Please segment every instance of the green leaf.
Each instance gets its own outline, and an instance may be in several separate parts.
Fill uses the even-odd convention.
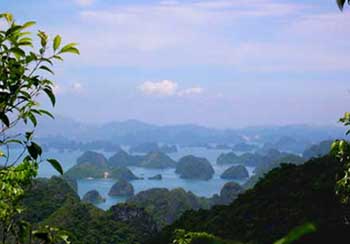
[[[47,41],[48,37],[46,33],[42,31],[39,31],[38,34],[37,34],[41,41],[41,45],[42,47],[46,47],[47,43]]]
[[[26,140],[30,140],[32,138],[34,131],[29,131],[31,132],[26,132],[25,135]]]
[[[62,49],[60,53],[71,53],[79,55],[80,53],[78,49],[74,47],[72,47],[68,48],[63,50]]]
[[[31,21],[27,22],[24,24],[22,26],[23,30],[25,28],[28,28],[36,24],[36,22],[34,21]]]
[[[53,76],[54,74],[54,73],[51,69],[44,65],[42,65],[38,68],[44,70],[52,74]]]
[[[339,140],[336,140],[332,143],[330,153],[331,151],[331,155],[336,156],[338,154],[339,148]]]
[[[52,118],[52,119],[56,118],[52,115],[54,114],[52,114],[46,110],[40,110],[38,111],[42,114],[44,114]]]
[[[61,43],[61,37],[58,35],[56,35],[55,39],[54,37],[53,48],[55,52],[59,47]]]
[[[24,57],[25,56],[25,52],[21,49],[17,47],[13,47],[15,48],[11,48],[10,51],[11,52],[18,58],[20,57]]]
[[[290,244],[295,241],[299,239],[303,236],[305,235],[316,231],[316,227],[311,223],[306,223],[293,229],[283,238],[275,242],[274,244]]]
[[[76,43],[71,43],[66,45],[58,52],[61,53],[69,53],[80,54],[79,50],[75,47],[78,44]]]
[[[54,169],[62,175],[63,175],[63,169],[60,163],[55,159],[47,159],[48,162],[52,165]]]
[[[9,24],[13,22],[13,15],[9,13],[2,13],[4,14],[0,14],[0,18],[5,18],[6,20]]]
[[[0,119],[8,128],[10,126],[10,122],[6,114],[2,113],[0,113]]]
[[[8,140],[4,143],[13,143],[22,144],[22,141],[21,140],[13,139],[9,139],[11,140]]]
[[[35,159],[36,159],[42,154],[42,150],[40,146],[37,144],[33,142],[31,142],[30,146],[27,146],[28,151],[31,157]]]
[[[63,61],[63,58],[57,55],[54,55],[53,58],[58,60]]]
[[[49,63],[51,65],[53,65],[53,63],[50,59],[46,58],[41,58],[40,60],[44,62]]]
[[[37,120],[33,113],[28,113],[28,116],[32,123],[33,123],[34,127],[38,126],[37,125]]]
[[[340,10],[342,11],[345,3],[345,0],[337,0],[337,4]]]
[[[45,88],[44,91],[50,99],[53,106],[55,106],[56,100],[55,95],[53,93],[52,89],[48,88]]]
[[[32,43],[32,39],[27,37],[23,37],[25,38],[20,39],[17,44],[19,45],[17,46],[29,46],[33,47]]]

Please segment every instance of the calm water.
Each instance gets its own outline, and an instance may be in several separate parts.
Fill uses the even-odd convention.
[[[156,169],[148,169],[137,167],[129,167],[136,176],[144,177],[144,180],[135,180],[130,182],[133,186],[135,190],[135,193],[152,188],[161,187],[171,189],[181,187],[188,191],[190,191],[199,196],[211,197],[214,194],[219,193],[224,184],[230,180],[222,180],[220,176],[224,170],[231,166],[224,166],[216,165],[216,159],[220,154],[229,152],[231,150],[221,150],[190,147],[192,148],[180,148],[178,152],[169,154],[168,155],[175,160],[177,160],[183,156],[191,154],[197,156],[207,158],[211,163],[215,171],[214,177],[210,181],[192,180],[188,180],[182,179],[175,173],[175,169],[166,169],[162,170]],[[107,209],[111,206],[117,203],[123,202],[127,199],[124,197],[109,197],[108,192],[112,186],[117,181],[110,179],[94,179],[92,180],[84,179],[78,181],[78,194],[82,197],[87,192],[96,189],[102,196],[106,198],[106,202],[96,205],[103,209]],[[78,151],[66,152],[59,152],[55,150],[51,150],[43,155],[47,158],[51,157],[60,161],[64,169],[67,170],[75,165],[77,158],[84,152]],[[39,177],[50,177],[56,174],[55,170],[47,163],[41,163],[39,171]],[[147,178],[158,174],[162,174],[162,180],[148,180]],[[248,166],[247,168],[251,176],[254,168]],[[107,158],[111,156],[111,153],[102,152]],[[245,183],[242,181],[238,181],[238,183]]]

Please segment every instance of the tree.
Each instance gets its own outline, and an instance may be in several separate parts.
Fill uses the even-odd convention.
[[[44,116],[55,117],[48,111],[41,108],[39,101],[43,95],[47,95],[53,107],[55,105],[54,82],[47,77],[53,75],[52,67],[55,60],[63,60],[61,55],[65,53],[80,54],[74,42],[61,47],[61,38],[58,34],[49,44],[49,36],[41,30],[37,34],[40,46],[36,48],[30,32],[26,30],[36,23],[32,21],[21,24],[17,24],[10,13],[2,13],[0,17],[6,24],[5,29],[0,29],[0,190],[0,243],[7,243],[11,242],[20,243],[31,243],[36,239],[44,240],[44,243],[53,243],[58,240],[67,242],[67,236],[55,228],[45,227],[35,230],[27,223],[20,221],[19,215],[23,210],[20,201],[24,194],[25,189],[37,175],[39,164],[46,162],[50,163],[59,173],[63,175],[63,170],[59,162],[54,159],[46,159],[42,157],[42,150],[39,144],[33,140],[39,117]],[[20,153],[14,154],[12,148],[20,148]],[[55,235],[58,233],[63,235]]]
[[[337,194],[340,198],[341,202],[345,205],[350,205],[350,143],[346,140],[336,140],[332,143],[331,150],[331,154],[337,158],[341,164],[344,170],[342,175],[337,176],[336,189]],[[343,117],[338,120],[346,127],[350,126],[350,112],[345,112]],[[345,4],[346,0],[337,0],[338,7],[342,10]],[[350,129],[346,130],[346,135],[350,135]],[[347,216],[345,216],[345,221],[348,221]],[[348,4],[350,5],[350,0],[347,0]]]
[[[331,152],[339,161],[341,163],[344,170],[343,174],[338,176],[336,187],[336,192],[339,196],[343,204],[349,204],[350,202],[350,145],[348,141],[346,140],[338,140],[334,141],[331,147]],[[345,127],[350,125],[350,113],[346,112],[343,117],[339,119],[339,122],[343,123]],[[350,135],[350,129],[348,129],[346,133],[346,135]]]

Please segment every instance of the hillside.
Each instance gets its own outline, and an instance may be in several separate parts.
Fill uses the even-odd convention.
[[[96,243],[105,244],[115,243],[132,244],[141,243],[147,239],[156,232],[156,224],[150,215],[146,213],[144,209],[125,204],[121,204],[114,206],[108,211],[104,211],[90,204],[80,201],[79,197],[67,182],[63,178],[57,177],[53,177],[50,179],[37,179],[27,191],[22,203],[25,210],[19,217],[36,225],[34,226],[47,225],[54,226],[65,230],[69,233],[70,239],[74,244]]]
[[[204,231],[224,239],[263,244],[272,243],[285,235],[291,229],[306,222],[313,222],[317,227],[318,231],[314,234],[307,236],[308,243],[334,243],[350,230],[349,226],[344,225],[343,209],[338,202],[334,192],[335,176],[340,169],[338,163],[330,157],[313,159],[302,165],[295,165],[285,164],[271,171],[251,189],[242,194],[229,206],[216,206],[210,210],[188,211],[175,223],[167,227],[153,240],[148,244],[169,244],[173,233],[177,229],[184,229],[191,231],[200,232]],[[329,242],[320,242],[328,239]]]

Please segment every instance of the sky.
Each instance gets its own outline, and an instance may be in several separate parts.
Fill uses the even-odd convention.
[[[13,13],[18,22],[33,20],[37,22],[36,28],[46,31],[51,37],[60,34],[64,42],[78,42],[81,55],[66,57],[64,63],[55,64],[55,74],[57,101],[54,113],[90,123],[100,123],[133,119],[159,124],[179,124],[190,123],[219,128],[230,128],[263,125],[312,124],[322,125],[335,124],[340,116],[349,109],[350,95],[350,61],[350,29],[347,25],[350,21],[350,7],[341,13],[333,0],[207,0],[201,1],[179,0],[11,0],[0,0],[0,11]]]

